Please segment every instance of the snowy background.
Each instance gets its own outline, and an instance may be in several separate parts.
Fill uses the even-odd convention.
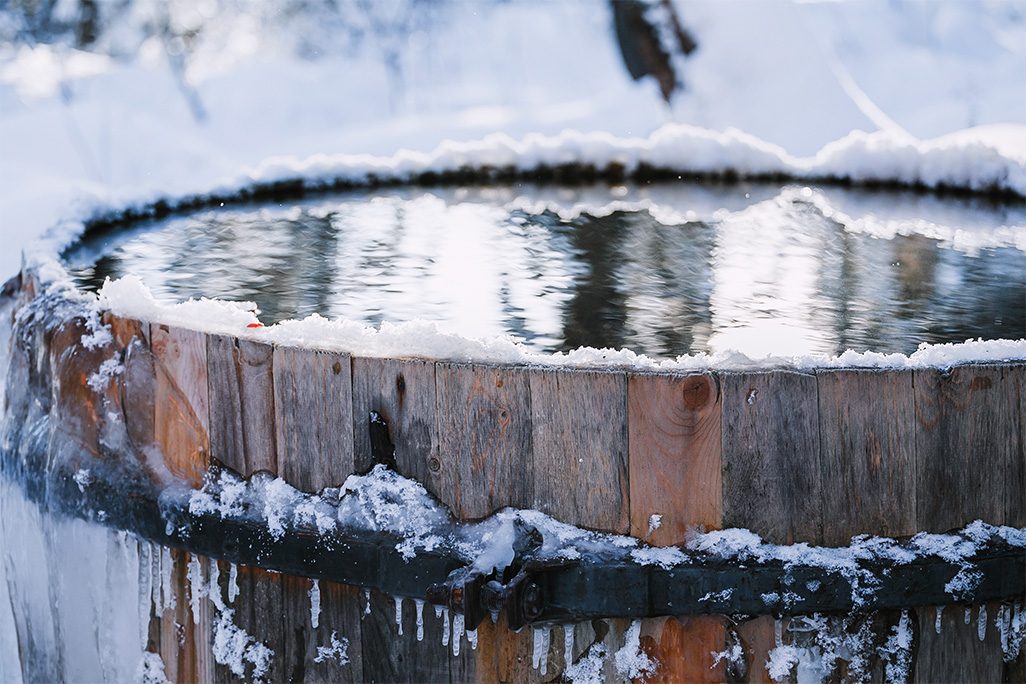
[[[11,0],[0,15],[0,279],[17,272],[23,248],[62,217],[73,215],[82,201],[202,190],[271,156],[345,152],[390,156],[402,148],[430,152],[446,139],[474,140],[499,131],[518,139],[530,132],[605,131],[624,137],[646,137],[670,121],[720,131],[735,127],[797,156],[808,156],[855,130],[884,131],[926,140],[962,131],[962,138],[985,140],[1026,159],[1026,0],[869,0],[829,2],[673,0],[680,18],[700,47],[682,63],[685,88],[664,105],[654,79],[631,80],[619,54],[609,4],[601,0],[440,0],[312,2],[200,0],[100,0],[96,22],[83,22],[80,2],[39,3]]]

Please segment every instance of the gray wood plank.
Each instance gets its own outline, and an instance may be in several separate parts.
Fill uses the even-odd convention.
[[[626,374],[618,371],[593,371],[534,369],[529,372],[530,379],[535,481],[535,508],[567,523],[598,530],[625,534],[629,532],[629,492],[628,469],[627,392]]]
[[[262,680],[270,682],[283,682],[286,678],[284,653],[286,653],[284,632],[282,575],[250,566],[239,565],[237,581],[239,594],[229,609],[234,610],[233,624],[248,634],[254,641],[264,645],[273,652],[268,669]],[[226,664],[215,664],[214,675],[216,681],[232,683],[254,681],[254,664],[245,660],[245,675],[239,678]]]
[[[747,528],[773,543],[790,543],[798,541],[821,543],[823,526],[821,473],[816,379],[814,375],[789,371],[727,373],[721,376],[723,400],[722,429],[723,491],[723,526]]]
[[[534,475],[532,466],[530,385],[526,371],[516,368],[448,363],[437,363],[436,368],[436,418],[438,427],[440,474],[440,499],[462,519],[482,519],[507,506],[530,508],[534,503]]]
[[[207,358],[210,413],[210,446],[212,456],[246,477],[257,471],[277,472],[273,400],[272,347],[267,344],[220,335],[207,335]]]
[[[1006,365],[969,365],[948,370],[924,369],[915,371],[914,378],[916,396],[918,473],[917,508],[920,525],[925,531],[942,532],[961,527],[978,519],[993,524],[1023,526],[1025,518],[1023,420],[1020,393],[1022,382],[1021,369]]]
[[[987,608],[987,623],[983,642],[979,638],[978,607],[972,608],[970,623],[965,625],[965,607],[960,605],[947,606],[942,612],[940,634],[936,630],[936,611],[931,608],[918,609],[919,617],[920,639],[913,682],[928,684],[939,682],[1002,682],[1004,668],[999,634],[993,622],[998,604],[989,604]]]
[[[349,355],[293,348],[279,347],[274,350],[273,364],[275,424],[278,468],[282,477],[293,486],[305,492],[316,493],[329,486],[339,486],[354,471],[353,450],[351,366]]]
[[[309,579],[283,575],[283,632],[284,650],[281,655],[285,677],[288,682],[347,683],[363,681],[362,642],[361,633],[362,591],[332,582],[320,581],[318,585],[320,594],[318,624],[313,626],[310,590],[314,583]]]
[[[424,635],[423,641],[417,641],[415,606],[412,600],[403,600],[402,615],[402,636],[395,618],[395,602],[393,598],[372,590],[370,601],[370,613],[362,616],[363,680],[367,682],[450,682],[451,640],[448,648],[442,645],[442,621],[435,617],[434,609],[426,605],[423,613]],[[465,641],[460,646],[467,648]]]
[[[437,445],[435,433],[435,370],[433,362],[410,360],[378,359],[353,357],[353,407],[354,465],[357,472],[365,472],[373,466],[368,428],[368,416],[371,411],[376,411],[388,422],[391,438],[396,448],[395,458],[400,474],[422,483],[433,495],[439,493],[441,467],[437,455]]]
[[[817,372],[819,396],[819,426],[822,449],[824,541],[827,545],[848,545],[852,536],[859,534],[890,536],[911,535],[918,531],[916,519],[916,481],[914,397],[911,371],[883,371],[861,369]]]

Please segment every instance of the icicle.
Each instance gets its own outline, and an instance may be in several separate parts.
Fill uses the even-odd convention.
[[[965,609],[964,618],[964,624],[969,625],[971,621],[971,606],[967,606]]]
[[[1011,612],[1010,606],[1006,604],[1002,603],[998,611],[995,621],[995,625],[998,630],[1003,653],[1007,656],[1010,632]]]
[[[219,565],[217,560],[211,558],[210,563],[210,572],[207,586],[208,590],[208,596],[212,602],[219,611],[224,611],[226,607],[222,598],[219,575]]]
[[[364,589],[365,599],[365,606],[364,615],[370,615],[371,611],[371,593],[370,589]]]
[[[532,665],[533,669],[539,669],[541,663],[542,647],[542,628],[533,628],[533,644]]]
[[[442,606],[436,605],[434,607],[436,618],[441,618],[443,609]]]
[[[309,594],[310,600],[311,622],[313,629],[317,629],[319,624],[319,618],[321,611],[321,595],[319,585],[319,580],[314,579]]]
[[[987,618],[986,605],[982,604],[979,609],[978,618],[978,636],[980,641],[984,641],[986,634],[986,626]]]
[[[540,667],[541,674],[545,675],[547,672],[548,656],[551,633],[551,628],[545,627],[542,631],[542,649]]]
[[[161,593],[161,575],[160,562],[161,558],[159,545],[151,543],[150,547],[151,567],[151,577],[150,581],[151,587],[151,596],[152,604],[156,614],[159,616],[162,612]]]
[[[150,582],[152,577],[151,561],[150,557],[151,549],[149,542],[138,542],[138,565],[137,569],[138,587],[137,605],[139,624],[139,633],[141,646],[144,651],[147,645],[149,629],[151,594]]]
[[[232,563],[230,567],[228,590],[228,599],[229,603],[233,603],[239,594],[239,588],[237,582],[238,569],[236,564]]]
[[[416,633],[416,638],[418,642],[423,641],[424,631],[423,610],[425,603],[423,599],[415,599],[416,621],[417,632]]]
[[[573,624],[563,625],[564,635],[564,659],[565,667],[570,665],[572,662],[575,629]]]
[[[453,656],[458,656],[460,653],[461,640],[464,632],[465,616],[461,613],[456,612],[453,617],[452,648],[452,652]]]
[[[403,637],[402,612],[402,597],[394,597],[395,607],[395,620],[398,627],[398,635]]]
[[[478,643],[478,636],[477,629],[469,630],[466,632],[468,640],[472,648],[472,650],[476,651]]]
[[[448,646],[450,634],[449,615],[449,611],[447,608],[443,608],[442,612],[443,628],[442,643],[443,647]]]
[[[940,635],[941,632],[943,606],[937,606],[935,610],[936,610],[935,627],[935,632]]]
[[[174,569],[174,559],[168,547],[161,547],[161,558],[160,565],[161,569],[162,599],[162,608],[164,611],[172,609],[176,607],[176,598],[172,586],[172,577]]]
[[[491,620],[494,625],[498,620],[499,615],[499,611],[495,610],[491,610],[490,613]]]
[[[199,612],[201,605],[201,600],[205,591],[202,573],[202,569],[198,557],[194,555],[190,555],[187,574],[190,588],[190,597],[189,602],[193,617],[194,625],[198,625],[200,618]]]
[[[774,628],[775,644],[777,648],[783,646],[782,633],[782,619],[776,618],[774,622]]]

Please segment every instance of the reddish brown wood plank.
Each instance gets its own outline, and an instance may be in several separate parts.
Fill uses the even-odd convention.
[[[727,617],[711,615],[648,619],[643,622],[641,648],[657,666],[651,676],[646,678],[646,682],[724,682],[726,675],[726,661],[721,658],[718,663],[714,654],[724,651],[726,639]]]
[[[882,371],[860,369],[817,372],[819,395],[819,427],[821,440],[824,496],[824,542],[829,545],[848,545],[852,536],[859,534],[894,536],[910,535],[918,531],[916,520],[916,477],[914,397],[911,371]]]
[[[914,377],[916,399],[918,471],[917,503],[919,526],[929,532],[943,532],[961,527],[979,518],[991,524],[1022,526],[1026,523],[1024,472],[1023,414],[1020,396],[1023,382],[1021,369],[1010,365],[981,365],[958,366],[949,370],[933,369],[916,370]]]
[[[209,602],[205,598],[199,602],[199,617],[197,625],[190,606],[191,589],[188,574],[188,567],[191,554],[172,548],[170,552],[174,564],[171,579],[175,600],[174,608],[162,612],[160,632],[160,654],[165,665],[165,672],[170,682],[214,682],[214,667],[212,651],[212,632],[211,628],[213,615]],[[208,563],[207,559],[200,559],[202,564]]]
[[[627,385],[625,373],[546,369],[529,371],[530,378],[535,482],[535,507],[564,522],[588,528],[617,533],[629,533],[629,507],[627,411]]]
[[[395,458],[400,473],[425,485],[428,490],[437,495],[439,491],[441,465],[437,456],[437,436],[435,432],[435,363],[423,361],[361,358],[354,356],[353,361],[353,422],[355,467],[357,472],[367,472],[373,465],[368,427],[369,412],[376,411],[388,422],[391,439],[396,449]]]
[[[209,461],[209,409],[206,346],[205,334],[199,332],[161,325],[151,325],[150,330],[155,380],[154,411],[154,440],[160,448],[167,466],[172,472],[196,485],[201,482]]]
[[[207,358],[210,413],[210,447],[212,456],[246,477],[257,471],[277,472],[274,418],[272,364],[272,346],[267,344],[220,335],[207,335]]]
[[[531,453],[531,416],[529,379],[524,369],[447,363],[438,363],[436,367],[436,417],[439,435],[440,499],[462,519],[483,518],[504,507],[531,508],[534,502],[534,486]]]
[[[315,493],[328,486],[339,486],[354,472],[353,451],[351,367],[349,355],[292,348],[277,347],[273,356],[274,400],[277,458],[280,475],[293,486],[305,492]]]
[[[752,373],[726,373],[720,376],[722,391],[723,526],[750,529],[768,541],[776,543],[808,542],[821,544],[823,524],[821,472],[816,379],[814,375],[790,371],[771,371]]]
[[[628,380],[631,534],[657,545],[683,544],[689,525],[718,530],[721,526],[721,410],[718,383],[714,376],[706,374],[682,376],[634,374]],[[661,515],[660,525],[649,532],[652,515]]]

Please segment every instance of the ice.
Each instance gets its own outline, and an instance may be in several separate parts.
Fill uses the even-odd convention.
[[[91,474],[89,468],[82,468],[77,471],[73,477],[74,480],[79,488],[80,492],[84,493],[86,488],[91,482]]]
[[[365,602],[365,606],[364,610],[363,615],[370,615],[371,611],[371,593],[370,589],[365,589],[364,592]]]
[[[347,638],[338,639],[337,632],[333,630],[330,640],[330,646],[317,646],[317,655],[314,659],[314,662],[319,663],[329,660],[334,660],[341,665],[348,664],[350,661],[348,654],[348,650],[349,642]]]
[[[310,608],[311,624],[313,629],[317,629],[319,623],[319,619],[321,611],[321,594],[319,584],[319,580],[313,579],[310,591],[309,589]]]
[[[176,600],[172,585],[172,577],[174,570],[174,559],[168,547],[161,547],[161,557],[160,561],[161,575],[161,589],[162,599],[161,612],[175,608]]]
[[[971,610],[972,610],[971,606],[966,606],[964,613],[964,624],[968,625],[971,621]]]
[[[112,358],[104,361],[96,372],[90,375],[87,380],[89,387],[98,393],[102,393],[110,382],[113,377],[122,373],[124,369],[117,358]]]
[[[478,632],[476,628],[472,630],[467,630],[466,634],[468,641],[471,646],[472,650],[477,650],[478,642]]]
[[[652,514],[649,519],[648,524],[648,530],[646,536],[647,537],[651,535],[653,531],[654,531],[660,527],[662,523],[662,514]]]
[[[234,602],[239,593],[239,588],[237,581],[238,568],[235,563],[231,563],[229,574],[228,591],[227,595],[229,604]]]
[[[151,592],[151,603],[155,614],[159,617],[162,611],[161,588],[161,582],[162,578],[160,566],[161,556],[161,548],[159,544],[151,543],[150,548],[151,572],[150,582]]]
[[[209,564],[209,576],[207,584],[208,594],[211,601],[219,611],[223,611],[227,608],[222,597],[222,590],[220,584],[220,577],[219,562],[215,559],[210,559]]]
[[[148,652],[144,651],[140,659],[138,669],[136,675],[136,680],[141,684],[170,684],[165,672],[165,665],[161,657],[158,653]]]
[[[150,542],[138,541],[138,581],[139,593],[137,599],[138,603],[140,638],[141,648],[145,651],[148,641],[148,632],[151,610],[151,591],[150,582],[152,581],[151,550]]]
[[[423,641],[424,633],[424,623],[423,612],[425,601],[421,599],[415,599],[416,623],[417,630],[416,633],[416,638],[418,642]]]
[[[402,610],[402,597],[394,597],[395,611],[395,621],[398,628],[398,635],[403,637]]]
[[[187,578],[189,583],[190,595],[189,603],[193,618],[194,625],[199,625],[202,600],[206,595],[206,588],[203,576],[202,566],[198,557],[191,553],[187,568]]]
[[[569,667],[573,660],[573,653],[575,630],[574,625],[570,624],[563,624],[564,640],[564,661],[565,667]]]
[[[465,617],[463,613],[455,612],[453,616],[452,633],[452,652],[453,656],[459,656],[465,625]]]
[[[944,608],[943,606],[937,606],[935,609],[935,631],[937,634],[941,634],[942,622],[942,616]]]
[[[450,637],[449,608],[443,608],[441,617],[443,622],[442,646],[448,646]]]
[[[986,636],[987,618],[987,613],[986,604],[980,604],[977,618],[978,626],[978,637],[980,641],[984,641]]]

